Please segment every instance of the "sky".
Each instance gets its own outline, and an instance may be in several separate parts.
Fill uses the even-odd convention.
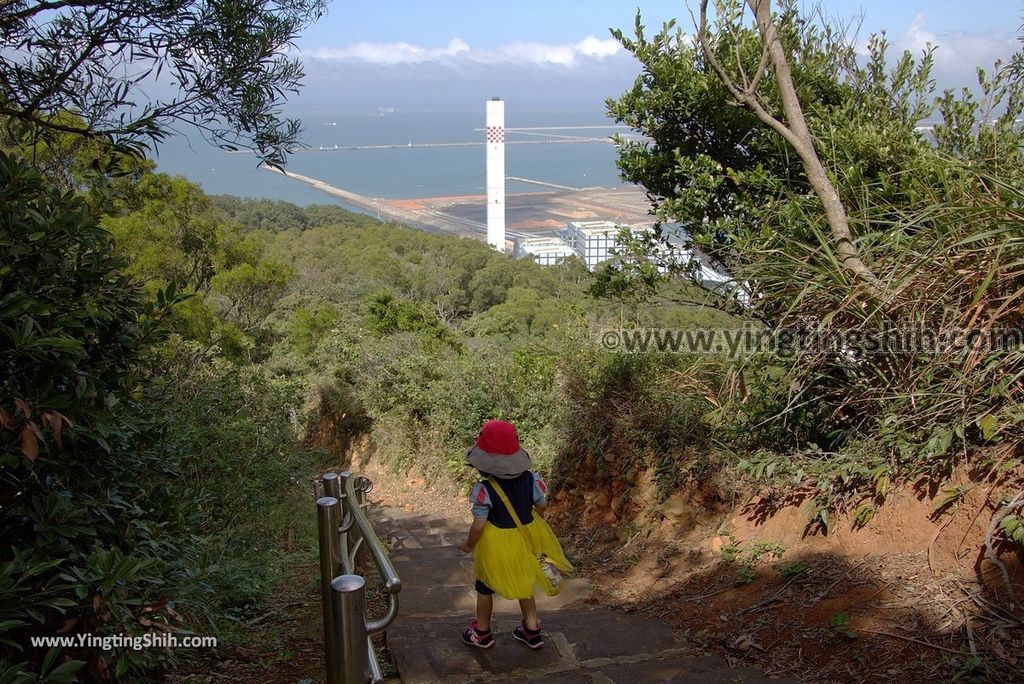
[[[693,26],[685,1],[639,0],[633,3],[608,0],[509,0],[499,3],[480,0],[335,0],[319,23],[305,29],[292,52],[303,60],[307,74],[305,91],[290,106],[298,110],[354,110],[390,106],[442,111],[462,109],[496,95],[505,98],[510,106],[559,109],[599,109],[607,97],[620,95],[639,74],[639,64],[610,37],[609,28],[620,28],[630,36],[638,8],[650,33],[673,17],[685,31]],[[825,0],[821,4],[827,16],[842,21],[859,20],[861,43],[868,34],[885,30],[896,52],[908,49],[917,54],[929,43],[938,45],[934,75],[941,87],[973,86],[975,67],[1009,57],[1019,46],[1016,35],[1024,17],[1024,0]]]

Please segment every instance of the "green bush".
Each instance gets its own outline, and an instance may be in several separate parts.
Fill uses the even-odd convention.
[[[713,406],[705,392],[689,383],[692,372],[703,367],[697,359],[680,355],[667,355],[611,353],[582,349],[571,355],[565,368],[560,397],[561,411],[559,427],[564,439],[557,473],[559,481],[592,480],[609,484],[615,481],[631,482],[639,471],[651,469],[662,501],[690,478],[704,480],[719,471],[720,457],[713,441],[711,417]],[[721,370],[716,367],[700,381],[710,390],[720,380]]]
[[[188,563],[190,550],[171,532],[194,522],[187,507],[180,508],[161,491],[174,467],[143,446],[158,424],[136,399],[141,359],[149,339],[157,333],[156,324],[174,298],[173,289],[159,292],[158,305],[147,304],[141,292],[122,275],[123,261],[114,256],[111,236],[98,226],[82,199],[52,189],[50,182],[15,157],[0,152],[0,355],[5,370],[0,375],[0,445],[3,557],[0,604],[4,663],[23,661],[22,671],[48,663],[47,654],[26,649],[29,637],[59,632],[140,633],[138,619],[147,607],[152,620],[176,622],[166,609],[176,567]],[[98,652],[73,654],[89,661],[89,672],[99,677],[107,669],[138,672],[167,656],[153,651],[109,664]]]
[[[178,296],[173,284],[152,289],[152,297],[126,277],[111,236],[96,223],[82,199],[50,189],[49,181],[14,157],[0,153],[0,446],[0,528],[4,541],[0,564],[0,672],[16,681],[70,681],[74,676],[90,680],[147,681],[153,671],[172,666],[183,653],[156,649],[103,653],[95,649],[38,650],[28,647],[31,636],[80,633],[141,635],[161,629],[230,635],[233,621],[256,610],[278,578],[283,551],[312,547],[308,517],[299,515],[313,456],[298,448],[295,414],[303,395],[294,384],[208,354],[206,346],[164,338],[177,309],[186,310],[196,300]]]

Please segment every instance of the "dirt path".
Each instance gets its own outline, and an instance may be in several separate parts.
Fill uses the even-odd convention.
[[[403,582],[399,618],[388,630],[387,643],[404,684],[487,682],[551,682],[608,684],[641,682],[741,682],[758,683],[771,681],[754,668],[732,668],[721,658],[705,655],[677,636],[664,621],[593,605],[589,599],[593,586],[587,579],[568,579],[560,596],[537,598],[545,635],[545,647],[535,653],[511,638],[511,630],[518,622],[518,603],[497,599],[493,627],[498,646],[487,650],[470,648],[461,643],[460,634],[474,613],[472,560],[454,547],[464,538],[468,524],[467,516],[443,516],[377,504],[369,511],[375,526],[391,545],[393,562]]]

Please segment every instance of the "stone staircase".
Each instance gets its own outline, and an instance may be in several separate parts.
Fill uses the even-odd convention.
[[[569,579],[558,597],[538,596],[538,606],[545,637],[545,648],[534,652],[512,638],[511,629],[520,622],[518,603],[496,597],[492,629],[498,644],[490,649],[470,648],[461,643],[460,634],[475,614],[472,559],[455,548],[465,538],[468,522],[375,506],[370,509],[371,520],[381,539],[390,543],[392,560],[402,580],[399,617],[387,630],[387,641],[404,684],[488,682],[498,684],[541,682],[556,684],[593,684],[775,682],[754,669],[732,669],[719,657],[702,655],[673,634],[666,624],[650,619],[585,604],[592,587],[586,579]]]

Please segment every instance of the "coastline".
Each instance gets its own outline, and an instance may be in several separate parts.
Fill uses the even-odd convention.
[[[570,221],[609,220],[631,225],[653,222],[645,192],[634,186],[572,188],[541,183],[551,188],[544,191],[506,194],[507,234],[511,239],[553,234]],[[350,208],[385,221],[390,221],[429,232],[481,239],[486,239],[486,199],[484,195],[463,195],[402,199],[388,199],[368,197],[335,186],[315,178],[292,172],[286,172],[263,165],[261,169],[280,174],[305,184],[338,200]]]

